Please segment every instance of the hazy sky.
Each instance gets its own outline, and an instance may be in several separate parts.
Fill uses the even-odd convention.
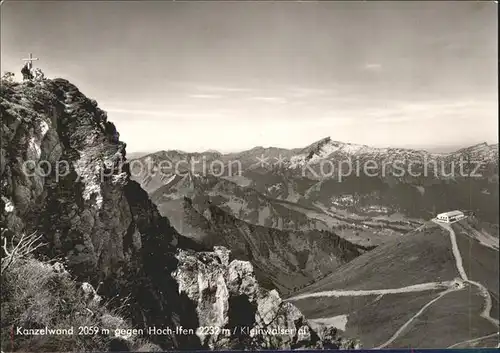
[[[257,146],[302,147],[328,135],[335,140],[381,146],[412,146],[469,145],[485,141],[496,144],[498,127],[497,6],[494,2],[222,2],[30,1],[6,0],[1,7],[1,69],[12,71],[19,77],[23,58],[31,52],[42,60],[35,63],[50,77],[63,77],[74,83],[87,95],[96,99],[117,127],[130,152],[166,149],[235,151]]]

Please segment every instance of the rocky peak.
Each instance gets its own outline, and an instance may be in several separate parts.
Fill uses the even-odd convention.
[[[320,148],[326,144],[332,142],[331,137],[327,136],[327,137],[321,139],[317,141],[305,148],[306,149],[315,149]]]

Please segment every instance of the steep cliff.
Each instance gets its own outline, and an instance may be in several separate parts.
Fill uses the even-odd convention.
[[[259,289],[249,262],[229,261],[229,253],[220,247],[214,252],[198,252],[204,249],[177,233],[166,218],[162,218],[139,184],[131,180],[128,165],[125,161],[125,144],[119,140],[119,134],[95,101],[88,98],[66,79],[19,83],[2,81],[0,111],[2,117],[1,142],[1,182],[0,222],[7,238],[19,233],[38,231],[47,245],[35,255],[40,259],[60,259],[73,276],[99,289],[99,294],[120,304],[127,299],[127,315],[136,328],[172,328],[174,333],[150,337],[164,348],[174,347],[183,349],[245,347],[278,348],[323,347],[322,342],[294,306],[281,302],[277,293]],[[252,335],[235,327],[260,328],[278,327],[290,329],[286,335]],[[233,329],[224,332],[226,337],[209,332],[200,332],[199,326]],[[193,334],[175,333],[175,327],[193,328]]]

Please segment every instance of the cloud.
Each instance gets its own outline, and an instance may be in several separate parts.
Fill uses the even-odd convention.
[[[287,89],[290,93],[290,96],[297,98],[301,98],[318,96],[322,96],[328,93],[329,93],[329,91],[324,89],[313,88],[299,87],[291,87]]]
[[[369,64],[365,64],[364,69],[370,71],[380,71],[382,69],[382,65],[377,63],[367,63]]]
[[[137,115],[156,116],[165,116],[165,113],[161,111],[146,110],[138,109],[131,109],[115,108],[111,107],[113,108],[105,108],[105,111],[109,113],[113,113],[132,114]]]
[[[268,102],[273,103],[287,103],[287,99],[283,98],[284,97],[265,96],[255,96],[248,99],[253,100]]]
[[[364,114],[367,119],[372,119],[376,122],[383,123],[397,123],[411,121],[420,121],[432,119],[447,118],[451,117],[458,118],[473,118],[477,113],[486,111],[491,108],[491,103],[481,101],[465,100],[459,101],[442,101],[420,102],[397,102],[384,107],[369,109]]]
[[[333,116],[333,117],[326,116],[321,118],[309,121],[308,122],[308,126],[315,126],[319,127],[328,126],[350,125],[356,123],[356,120],[352,118],[346,117]]]
[[[208,99],[216,99],[223,98],[223,96],[222,95],[208,94],[192,94],[188,96],[191,98]]]
[[[167,118],[190,119],[203,119],[203,120],[215,118],[224,118],[228,116],[229,112],[224,110],[218,110],[210,112],[201,112],[185,110],[167,110],[169,109],[159,110],[136,109],[116,108],[112,107],[104,109],[109,113],[132,115],[137,116],[139,119],[141,116],[152,117]]]
[[[375,119],[377,123],[398,123],[403,122],[415,120],[414,119],[413,117],[405,116],[386,116],[388,117],[383,117]]]
[[[253,89],[244,87],[238,87],[224,86],[204,85],[196,85],[195,88],[200,91],[217,92],[249,92],[253,91]]]

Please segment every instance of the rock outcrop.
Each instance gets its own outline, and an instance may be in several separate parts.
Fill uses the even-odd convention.
[[[202,248],[176,232],[166,218],[161,217],[145,191],[131,179],[125,157],[125,144],[119,140],[119,134],[95,101],[87,98],[72,84],[62,79],[22,83],[2,82],[0,112],[2,118],[0,160],[1,176],[0,223],[5,235],[35,231],[43,235],[44,251],[37,254],[40,258],[57,259],[78,279],[98,289],[99,295],[120,307],[127,297],[126,313],[136,328],[160,327],[172,329],[174,333],[150,338],[164,348],[194,349],[203,348],[259,347],[276,348],[321,347],[321,342],[294,305],[282,302],[276,292],[267,292],[258,286],[249,262],[229,261],[229,253],[220,247],[213,252],[199,252]],[[284,328],[295,329],[286,335],[254,335],[234,328],[245,327],[251,329]],[[175,334],[175,327],[197,329],[193,335]],[[233,327],[230,335],[215,334],[209,331]]]
[[[242,348],[272,348],[279,347],[284,349],[301,348],[318,348],[322,346],[318,336],[307,323],[304,317],[296,307],[289,303],[283,302],[275,290],[269,291],[260,288],[253,272],[253,267],[249,262],[237,260],[230,261],[230,253],[225,247],[215,247],[213,252],[197,252],[182,250],[178,251],[176,256],[179,261],[179,266],[172,275],[178,284],[180,293],[186,296],[189,301],[194,305],[200,328],[196,333],[202,345],[214,349],[223,347]]]
[[[74,276],[97,287],[99,283],[102,296],[124,300],[128,296],[133,296],[128,313],[136,325],[151,325],[157,320],[156,315],[164,316],[161,322],[171,324],[171,310],[165,306],[166,301],[154,293],[159,290],[149,272],[164,272],[166,279],[175,265],[175,259],[171,255],[179,241],[179,236],[166,219],[161,217],[142,189],[130,180],[125,157],[125,147],[112,123],[107,121],[106,113],[98,108],[95,101],[87,98],[73,85],[66,80],[57,79],[38,82],[2,83],[0,111],[2,117],[1,144],[1,184],[0,218],[1,226],[13,234],[35,231],[43,235],[44,252],[39,254],[42,258],[59,258]],[[168,286],[167,281],[162,281],[160,286]]]

